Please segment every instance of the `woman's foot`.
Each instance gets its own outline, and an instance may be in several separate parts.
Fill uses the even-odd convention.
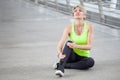
[[[59,65],[58,68],[55,73],[57,76],[62,77],[64,76],[64,67],[61,65]]]
[[[55,73],[57,76],[62,77],[64,76],[64,72],[60,71],[62,70],[57,70]]]

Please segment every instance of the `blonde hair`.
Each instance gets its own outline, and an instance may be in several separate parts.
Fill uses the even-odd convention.
[[[80,8],[80,11],[81,9],[85,16],[86,14],[87,16],[87,12],[83,6],[79,5],[76,6],[72,8],[74,9],[72,11],[74,15],[74,11],[77,7]]]

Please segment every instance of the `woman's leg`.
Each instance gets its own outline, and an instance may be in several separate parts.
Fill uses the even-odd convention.
[[[65,65],[69,65],[69,68],[72,69],[88,69],[92,67],[93,67],[95,62],[94,62],[93,58],[89,57],[87,58],[83,58],[80,60],[76,62],[72,63],[68,63]]]
[[[71,49],[68,45],[67,47],[67,42],[71,42],[69,41],[67,41],[63,49],[62,53],[66,55],[65,58],[61,59],[60,60],[60,65],[65,66],[65,65],[67,62],[71,62],[72,60],[70,59],[75,59],[72,57],[75,57],[71,54],[73,54],[72,51],[73,51],[72,48]]]
[[[56,72],[54,73],[57,75],[61,77],[64,75],[64,68],[69,59],[69,57],[70,57],[72,53],[72,49],[67,46],[67,41],[65,45],[62,53],[66,55],[64,59],[60,59],[60,61]]]

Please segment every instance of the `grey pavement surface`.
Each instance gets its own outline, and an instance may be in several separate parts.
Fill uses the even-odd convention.
[[[44,6],[38,5],[40,6],[35,6],[22,0],[0,0],[0,80],[77,80],[119,80],[120,78],[120,37],[118,36],[119,31],[117,30],[110,29],[109,27],[91,22],[94,26],[94,40],[93,47],[91,51],[91,55],[95,60],[96,63],[94,67],[88,70],[82,70],[66,69],[65,72],[65,76],[62,78],[56,77],[54,73],[55,71],[52,67],[53,63],[56,62],[57,58],[57,54],[56,47],[59,40],[66,25],[70,24],[71,22],[69,21],[73,18],[71,16],[65,15],[58,12],[52,10],[48,8],[44,8]]]

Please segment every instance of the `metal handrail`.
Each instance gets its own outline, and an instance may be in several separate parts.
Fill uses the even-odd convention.
[[[94,20],[97,21],[95,18],[99,19],[98,20],[98,23],[105,24],[112,26],[118,26],[119,28],[120,17],[119,19],[120,15],[120,10],[109,7],[108,6],[106,7],[104,2],[101,0],[98,1],[100,2],[96,2],[96,0],[95,1],[95,2],[90,1],[88,6],[87,4],[89,3],[84,1],[84,5],[87,9],[88,7],[90,8],[86,10],[90,11],[88,10],[91,9],[93,10],[91,11],[94,15],[95,14],[93,18],[93,15],[90,13],[88,13],[88,19],[94,21]],[[56,10],[61,12],[61,11],[68,14],[72,14],[70,13],[73,6],[71,4],[68,0],[66,0],[64,0],[64,1],[65,2],[61,2],[59,1],[63,1],[63,0],[31,0],[34,1],[36,4],[36,1],[39,1],[37,3],[39,4],[40,1],[41,3],[42,1],[43,5],[48,6],[53,5],[52,8],[53,6]],[[111,13],[118,16],[119,17],[115,17],[113,16],[112,15],[113,19],[111,19],[111,15],[108,13]],[[73,3],[76,4],[81,4],[79,2],[81,1],[79,0],[77,2],[79,3],[74,3],[76,1],[73,2],[72,0],[72,4]],[[110,3],[109,1],[109,5],[112,4],[114,3]],[[99,6],[96,4],[100,3]],[[117,3],[116,5],[120,4],[120,3]],[[91,7],[92,6],[94,7]],[[63,11],[64,10],[66,11]],[[96,12],[93,12],[94,11]],[[112,23],[114,24],[111,24]]]

